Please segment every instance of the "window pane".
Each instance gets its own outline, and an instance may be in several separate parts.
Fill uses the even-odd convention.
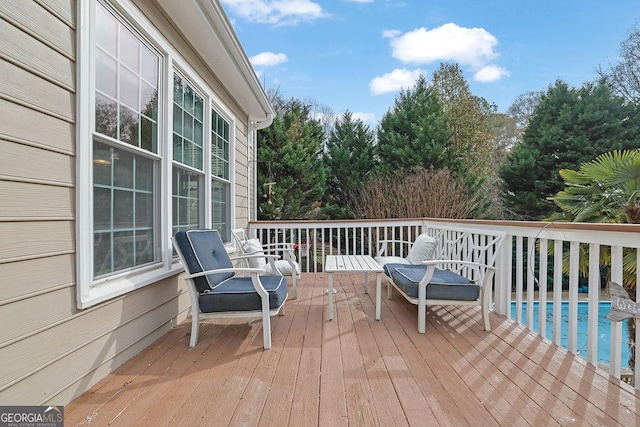
[[[118,150],[112,149],[113,154],[114,182],[115,187],[128,188],[134,188],[134,155],[124,150]]]
[[[94,233],[94,276],[98,277],[111,272],[114,271],[112,260],[112,252],[111,250],[112,246],[111,233]]]
[[[174,232],[180,230],[193,229],[201,226],[200,215],[200,204],[201,190],[200,192],[201,175],[174,167],[173,174],[174,187],[173,196],[173,226]]]
[[[225,242],[230,240],[228,221],[228,189],[229,185],[225,183],[216,180],[212,180],[212,226],[219,231]]]
[[[140,57],[139,59],[140,42],[133,34],[123,27],[123,31],[121,33],[120,54],[122,63],[137,74],[139,74],[139,65]]]
[[[110,97],[115,99],[117,96],[117,61],[112,57],[108,55],[103,51],[96,49],[96,87],[97,89]]]
[[[226,180],[229,179],[229,140],[228,123],[219,115],[214,110],[212,113],[212,127],[211,136],[212,146],[211,155],[212,175]]]
[[[120,115],[119,140],[123,142],[128,143],[135,146],[139,146],[139,114],[123,105],[120,105]]]
[[[120,101],[132,109],[139,109],[139,77],[121,65],[120,70]]]
[[[142,59],[141,64],[141,75],[144,80],[153,87],[157,88],[158,84],[158,60],[157,56],[148,49],[144,48],[140,50]]]
[[[154,162],[136,162],[136,171],[135,175],[136,183],[136,189],[140,191],[149,192],[153,192],[154,184],[154,176],[153,172]]]
[[[174,102],[173,107],[173,129],[174,135],[182,135],[183,130],[182,121],[182,110],[178,104]]]
[[[117,138],[118,120],[118,104],[113,100],[99,94],[96,94],[95,117],[95,122],[96,132],[113,138]]]
[[[151,119],[157,120],[157,89],[149,84],[143,82],[142,84],[141,91],[140,106],[139,108],[142,113]]]
[[[140,128],[140,137],[141,143],[140,148],[142,148],[152,152],[157,152],[157,147],[154,145],[157,140],[157,124],[153,121],[145,117],[141,117]]]
[[[184,158],[183,149],[182,139],[180,135],[174,133],[173,138],[173,159],[179,162],[184,163],[183,158]]]
[[[108,188],[95,187],[93,196],[94,198],[94,229],[97,231],[108,230],[111,226],[111,212],[112,208],[111,203],[111,190]]]
[[[115,189],[113,193],[114,198],[113,202],[114,206],[113,219],[113,227],[116,229],[129,229],[133,228],[134,207],[133,204],[133,195],[132,191]]]
[[[100,6],[96,8],[96,24],[97,28],[96,33],[96,45],[100,47],[114,57],[117,55],[118,35],[118,23],[114,16],[102,7]]]
[[[137,228],[144,227],[148,228],[152,228],[153,224],[153,197],[152,193],[144,194],[146,193],[136,193],[135,202],[135,213],[136,211],[135,219],[135,225]]]

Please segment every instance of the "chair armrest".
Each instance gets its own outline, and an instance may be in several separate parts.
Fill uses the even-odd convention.
[[[260,268],[226,268],[222,269],[209,270],[193,274],[185,275],[184,278],[189,279],[204,276],[211,274],[228,273],[234,273],[238,272],[249,273],[253,273],[257,274],[259,273],[263,273],[267,270]]]
[[[261,258],[272,259],[276,260],[281,258],[277,255],[265,254],[262,252],[253,252],[243,255],[236,256],[234,257],[230,257],[231,261],[248,259],[255,258]]]
[[[421,285],[423,282],[427,283],[429,282],[434,272],[435,266],[440,265],[445,266],[456,265],[470,267],[476,271],[479,277],[477,281],[479,286],[483,287],[487,278],[492,277],[496,270],[496,267],[471,261],[455,260],[428,260],[421,263],[428,266],[427,271],[421,281]],[[487,270],[492,272],[491,276],[486,275]]]
[[[294,248],[294,244],[292,243],[275,243],[271,244],[264,244],[262,245],[264,249],[269,249],[288,250],[295,250]]]

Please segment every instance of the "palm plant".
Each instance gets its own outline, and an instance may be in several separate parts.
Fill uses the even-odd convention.
[[[640,224],[640,150],[625,150],[604,153],[589,162],[582,164],[578,171],[565,169],[560,171],[560,175],[564,179],[566,188],[550,198],[562,209],[562,213],[554,215],[548,220],[561,220],[577,222],[620,223]],[[635,250],[625,250],[623,257],[623,285],[631,297],[635,301],[635,289],[637,266]],[[635,322],[632,318],[628,323],[630,340],[629,344],[631,352],[629,365],[632,370],[635,364]],[[606,248],[601,253],[600,265],[610,266],[610,252]],[[587,255],[579,257],[586,262]],[[580,271],[587,271],[582,264]]]

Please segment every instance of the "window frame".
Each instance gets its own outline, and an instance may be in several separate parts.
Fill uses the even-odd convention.
[[[80,2],[78,6],[78,26],[76,38],[78,47],[77,74],[76,173],[76,272],[77,308],[84,309],[180,273],[183,269],[174,254],[171,241],[173,222],[172,215],[173,133],[173,77],[176,72],[197,90],[203,97],[204,122],[203,127],[203,186],[199,200],[202,214],[199,227],[210,228],[212,223],[211,166],[211,117],[213,110],[229,124],[229,197],[227,225],[231,228],[236,217],[235,207],[231,202],[235,197],[235,136],[238,120],[215,93],[215,89],[206,83],[170,43],[137,8],[130,0],[95,0],[88,2]],[[160,255],[153,263],[113,273],[95,280],[93,271],[94,265],[93,240],[94,236],[93,211],[93,146],[96,139],[95,129],[96,7],[99,3],[111,11],[140,38],[160,55],[158,94],[158,129],[157,154],[160,169],[154,176],[154,192],[158,200],[153,200],[157,213],[153,226],[157,231],[156,250]],[[228,251],[233,250],[232,242],[228,242]]]

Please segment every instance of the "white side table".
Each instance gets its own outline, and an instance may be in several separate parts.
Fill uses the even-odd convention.
[[[333,320],[334,304],[333,273],[361,272],[365,272],[365,293],[369,294],[368,285],[368,273],[376,273],[376,289],[381,288],[381,276],[384,272],[382,267],[370,256],[366,255],[327,255],[325,262],[324,270],[328,275],[328,300],[329,298],[328,316],[329,320]],[[376,292],[376,299],[380,299],[380,292]],[[380,306],[376,301],[376,307]]]

